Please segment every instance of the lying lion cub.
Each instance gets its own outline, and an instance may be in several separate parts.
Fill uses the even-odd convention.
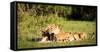
[[[84,32],[76,32],[72,35],[74,35],[75,40],[83,40],[87,38],[87,34]]]

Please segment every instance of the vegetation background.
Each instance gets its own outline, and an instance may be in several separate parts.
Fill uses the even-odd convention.
[[[18,25],[18,28],[17,26],[18,32],[17,31],[18,35],[18,47],[19,49],[26,48],[34,48],[49,47],[67,46],[85,45],[91,45],[96,44],[96,25],[97,11],[97,7],[93,6],[76,6],[72,5],[74,6],[66,5],[57,5],[41,4],[30,4],[22,3],[18,3],[17,6],[17,12],[18,20],[17,18],[18,22],[17,21]],[[39,38],[43,37],[42,36],[41,30],[42,30],[49,24],[55,24],[59,26],[60,28],[66,32],[86,32],[88,35],[88,39],[83,41],[79,41],[67,42],[57,43],[59,42],[45,43],[40,43],[32,41],[32,39]]]

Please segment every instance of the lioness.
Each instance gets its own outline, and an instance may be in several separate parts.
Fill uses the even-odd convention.
[[[69,41],[80,40],[84,40],[87,36],[88,35],[84,32],[66,32],[62,31],[59,27],[54,24],[51,24],[46,27],[48,28],[44,28],[46,29],[42,31],[43,35],[42,34],[43,38],[42,40],[46,39],[45,40],[46,41],[48,40],[53,41],[62,41],[60,42],[65,41]],[[48,38],[46,38],[46,37],[47,37]]]
[[[43,31],[42,30],[43,36],[49,37],[47,39],[51,41],[66,41],[66,40],[71,41],[75,39],[73,37],[72,39],[72,34],[71,36],[69,32],[65,32],[61,31],[61,29],[57,26],[55,24],[51,24],[49,25],[48,25],[46,29]],[[69,39],[70,39],[71,40],[69,40]]]

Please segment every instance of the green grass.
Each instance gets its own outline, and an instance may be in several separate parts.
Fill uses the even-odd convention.
[[[94,21],[70,21],[62,17],[54,16],[56,15],[41,16],[31,16],[26,15],[22,16],[22,18],[24,20],[19,20],[18,23],[18,49],[29,48],[36,48],[47,47],[51,47],[66,46],[81,45],[89,45],[96,44],[96,36],[95,38],[96,32],[96,22]],[[68,32],[86,32],[88,36],[88,37],[86,40],[80,41],[64,42],[56,42],[42,43],[31,41],[33,38],[41,38],[42,37],[41,34],[41,30],[45,28],[48,24],[55,24],[59,26],[63,31]],[[92,36],[94,35],[94,37]],[[94,34],[93,33],[94,31]]]
[[[27,48],[36,48],[49,47],[53,47],[66,46],[66,47],[69,46],[75,46],[79,45],[77,46],[82,45],[91,45],[96,44],[96,40],[86,40],[82,41],[78,41],[66,42],[54,42],[42,43],[29,41],[23,41],[19,42],[18,48],[20,49]]]

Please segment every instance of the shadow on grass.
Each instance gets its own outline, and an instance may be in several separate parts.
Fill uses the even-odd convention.
[[[37,42],[41,41],[42,38],[33,38],[29,41]]]

